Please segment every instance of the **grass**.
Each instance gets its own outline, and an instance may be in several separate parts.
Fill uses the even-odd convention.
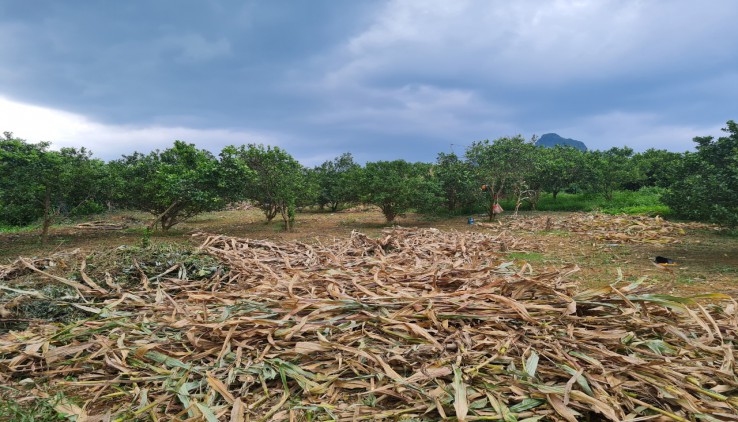
[[[9,395],[19,394],[19,391],[5,386],[0,386],[0,420],[6,421],[23,422],[40,422],[63,421],[68,420],[66,415],[56,410],[57,406],[62,405],[68,401],[62,393],[60,393],[53,397],[45,398],[37,398],[31,401],[20,403]],[[3,394],[3,390],[6,392],[11,394]]]
[[[535,252],[514,252],[507,254],[507,257],[512,260],[517,260],[529,262],[541,262],[547,259],[543,254]]]
[[[597,195],[560,193],[554,201],[553,194],[543,194],[536,207],[537,211],[565,211],[574,212],[578,211],[587,212],[596,211],[611,214],[627,214],[656,215],[667,216],[671,214],[669,207],[663,204],[660,199],[664,190],[655,188],[645,188],[638,191],[615,191],[612,199],[608,201],[602,196]],[[513,201],[501,201],[501,206],[506,210],[514,210],[515,205]],[[529,204],[524,204],[520,209],[529,209]]]
[[[23,233],[30,232],[39,228],[39,227],[35,225],[25,226],[14,226],[0,225],[0,233],[5,233],[9,234],[18,233]]]

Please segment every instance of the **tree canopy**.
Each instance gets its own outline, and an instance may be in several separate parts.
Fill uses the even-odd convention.
[[[628,146],[583,152],[569,147],[544,148],[518,136],[473,142],[461,157],[453,153],[439,153],[435,163],[411,163],[404,160],[380,161],[357,164],[349,152],[311,168],[304,167],[286,151],[278,147],[250,144],[225,147],[218,156],[185,142],[175,140],[172,148],[145,153],[135,152],[108,163],[93,158],[92,153],[84,148],[52,149],[50,142],[30,143],[6,131],[0,142],[0,225],[26,225],[41,221],[43,238],[57,216],[82,216],[117,207],[142,210],[153,214],[152,226],[166,230],[199,213],[217,210],[234,201],[249,200],[262,210],[268,223],[279,214],[287,230],[292,229],[297,211],[313,206],[334,211],[346,205],[362,201],[380,207],[388,223],[409,211],[456,213],[485,211],[493,219],[499,200],[512,201],[516,210],[525,202],[534,210],[543,193],[550,193],[555,201],[560,192],[582,192],[612,200],[616,192],[652,188],[672,210],[682,217],[713,222],[732,227],[738,226],[738,157],[738,126],[731,119],[724,130],[725,135],[716,139],[710,136],[695,137],[696,152],[680,153],[651,149],[637,154]]]
[[[320,207],[328,206],[331,211],[335,212],[341,205],[353,202],[358,199],[358,195],[354,185],[355,177],[360,166],[353,161],[353,156],[349,153],[345,153],[332,160],[326,161],[322,164],[314,168],[319,188],[317,200]]]
[[[248,169],[240,168],[241,173],[235,174],[233,167],[228,174],[218,160],[209,151],[197,149],[194,144],[190,144],[180,141],[175,141],[173,147],[162,151],[157,150],[147,154],[135,153],[110,163],[111,171],[117,187],[115,197],[117,205],[143,210],[155,215],[150,227],[156,228],[159,224],[164,231],[185,220],[203,212],[222,209],[229,201],[237,199],[233,185],[246,179]]]
[[[397,217],[411,209],[421,209],[433,207],[439,203],[440,187],[429,177],[430,165],[423,163],[412,163],[402,160],[367,162],[359,177],[359,192],[362,201],[378,206],[388,222],[392,222]]]
[[[86,205],[89,209],[101,211],[102,193],[101,182],[104,170],[102,162],[91,158],[91,152],[85,149],[64,148],[59,151],[49,150],[50,144],[45,142],[34,144],[15,137],[9,132],[4,132],[4,139],[0,140],[0,223],[14,225],[25,225],[42,218],[42,238],[45,242],[49,227],[58,214],[73,212]]]
[[[250,144],[237,147],[229,147],[224,150],[222,156],[229,162],[237,163],[254,173],[249,183],[242,185],[240,192],[241,196],[251,200],[262,209],[268,222],[278,215],[282,217],[286,229],[290,230],[294,217],[295,208],[307,191],[312,192],[309,178],[298,161],[281,148],[254,144]]]
[[[665,201],[677,214],[687,218],[706,221],[730,227],[738,227],[738,124],[731,120],[723,130],[727,135],[715,139],[711,136],[697,137],[693,141],[697,143],[696,152],[686,154],[678,172],[681,176],[671,185],[671,189],[665,196]]]

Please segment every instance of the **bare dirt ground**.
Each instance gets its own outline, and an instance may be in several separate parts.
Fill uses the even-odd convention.
[[[709,292],[719,292],[738,296],[738,238],[719,233],[715,228],[697,224],[678,224],[672,228],[669,223],[643,217],[621,217],[599,216],[593,219],[592,214],[535,212],[521,214],[516,217],[509,214],[490,224],[482,216],[475,216],[477,224],[469,225],[466,217],[439,218],[413,214],[399,218],[393,223],[404,227],[435,228],[446,231],[506,232],[520,239],[519,244],[500,253],[512,260],[528,262],[537,273],[575,263],[581,268],[574,278],[585,288],[609,284],[619,280],[633,281],[643,278],[662,292],[688,295]],[[166,233],[151,234],[150,241],[156,243],[196,243],[191,234],[203,232],[255,239],[296,240],[307,242],[330,242],[337,238],[346,238],[353,230],[377,237],[381,230],[390,226],[376,208],[359,207],[341,212],[306,212],[298,214],[294,232],[284,232],[277,220],[267,225],[258,209],[226,211],[204,214],[177,226]],[[49,243],[41,246],[36,232],[0,234],[0,264],[7,264],[19,257],[45,257],[57,252],[79,248],[84,254],[125,245],[141,245],[145,236],[144,228],[150,217],[145,214],[121,213],[105,217],[107,222],[127,225],[123,230],[101,230],[77,228],[74,224],[53,226]],[[678,261],[677,266],[663,267],[653,264],[653,258],[658,255],[668,257]],[[644,232],[638,224],[654,232],[651,238],[642,238]],[[673,232],[667,232],[661,225],[667,226]]]

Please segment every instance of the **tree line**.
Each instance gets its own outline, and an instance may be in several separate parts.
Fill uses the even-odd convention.
[[[0,142],[0,225],[21,226],[40,221],[44,236],[57,216],[80,216],[96,214],[112,209],[130,209],[146,211],[152,215],[151,227],[166,230],[199,213],[223,209],[229,203],[248,200],[261,209],[268,223],[279,216],[286,230],[291,229],[297,210],[312,207],[333,211],[359,202],[379,206],[388,223],[409,210],[420,212],[470,213],[485,210],[492,219],[499,201],[504,198],[516,205],[534,209],[544,192],[556,197],[561,192],[583,192],[611,199],[616,191],[655,187],[664,189],[663,201],[679,216],[734,227],[738,225],[738,127],[734,121],[728,121],[722,137],[696,137],[696,151],[679,153],[653,149],[638,153],[627,147],[616,147],[603,151],[581,151],[571,147],[543,148],[519,136],[473,142],[461,156],[454,153],[439,153],[435,163],[409,162],[402,160],[368,162],[363,166],[356,163],[349,152],[312,168],[304,167],[284,149],[256,144],[226,147],[217,155],[186,142],[175,141],[171,148],[146,154],[136,152],[106,163],[84,148],[64,148],[52,151],[48,142],[30,143],[6,131]]]

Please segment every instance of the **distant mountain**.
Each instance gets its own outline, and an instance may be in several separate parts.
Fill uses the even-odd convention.
[[[564,138],[555,133],[548,133],[543,135],[536,141],[535,146],[542,146],[550,148],[554,147],[556,145],[562,145],[571,146],[578,149],[582,151],[587,151],[587,147],[583,142],[572,139]]]

